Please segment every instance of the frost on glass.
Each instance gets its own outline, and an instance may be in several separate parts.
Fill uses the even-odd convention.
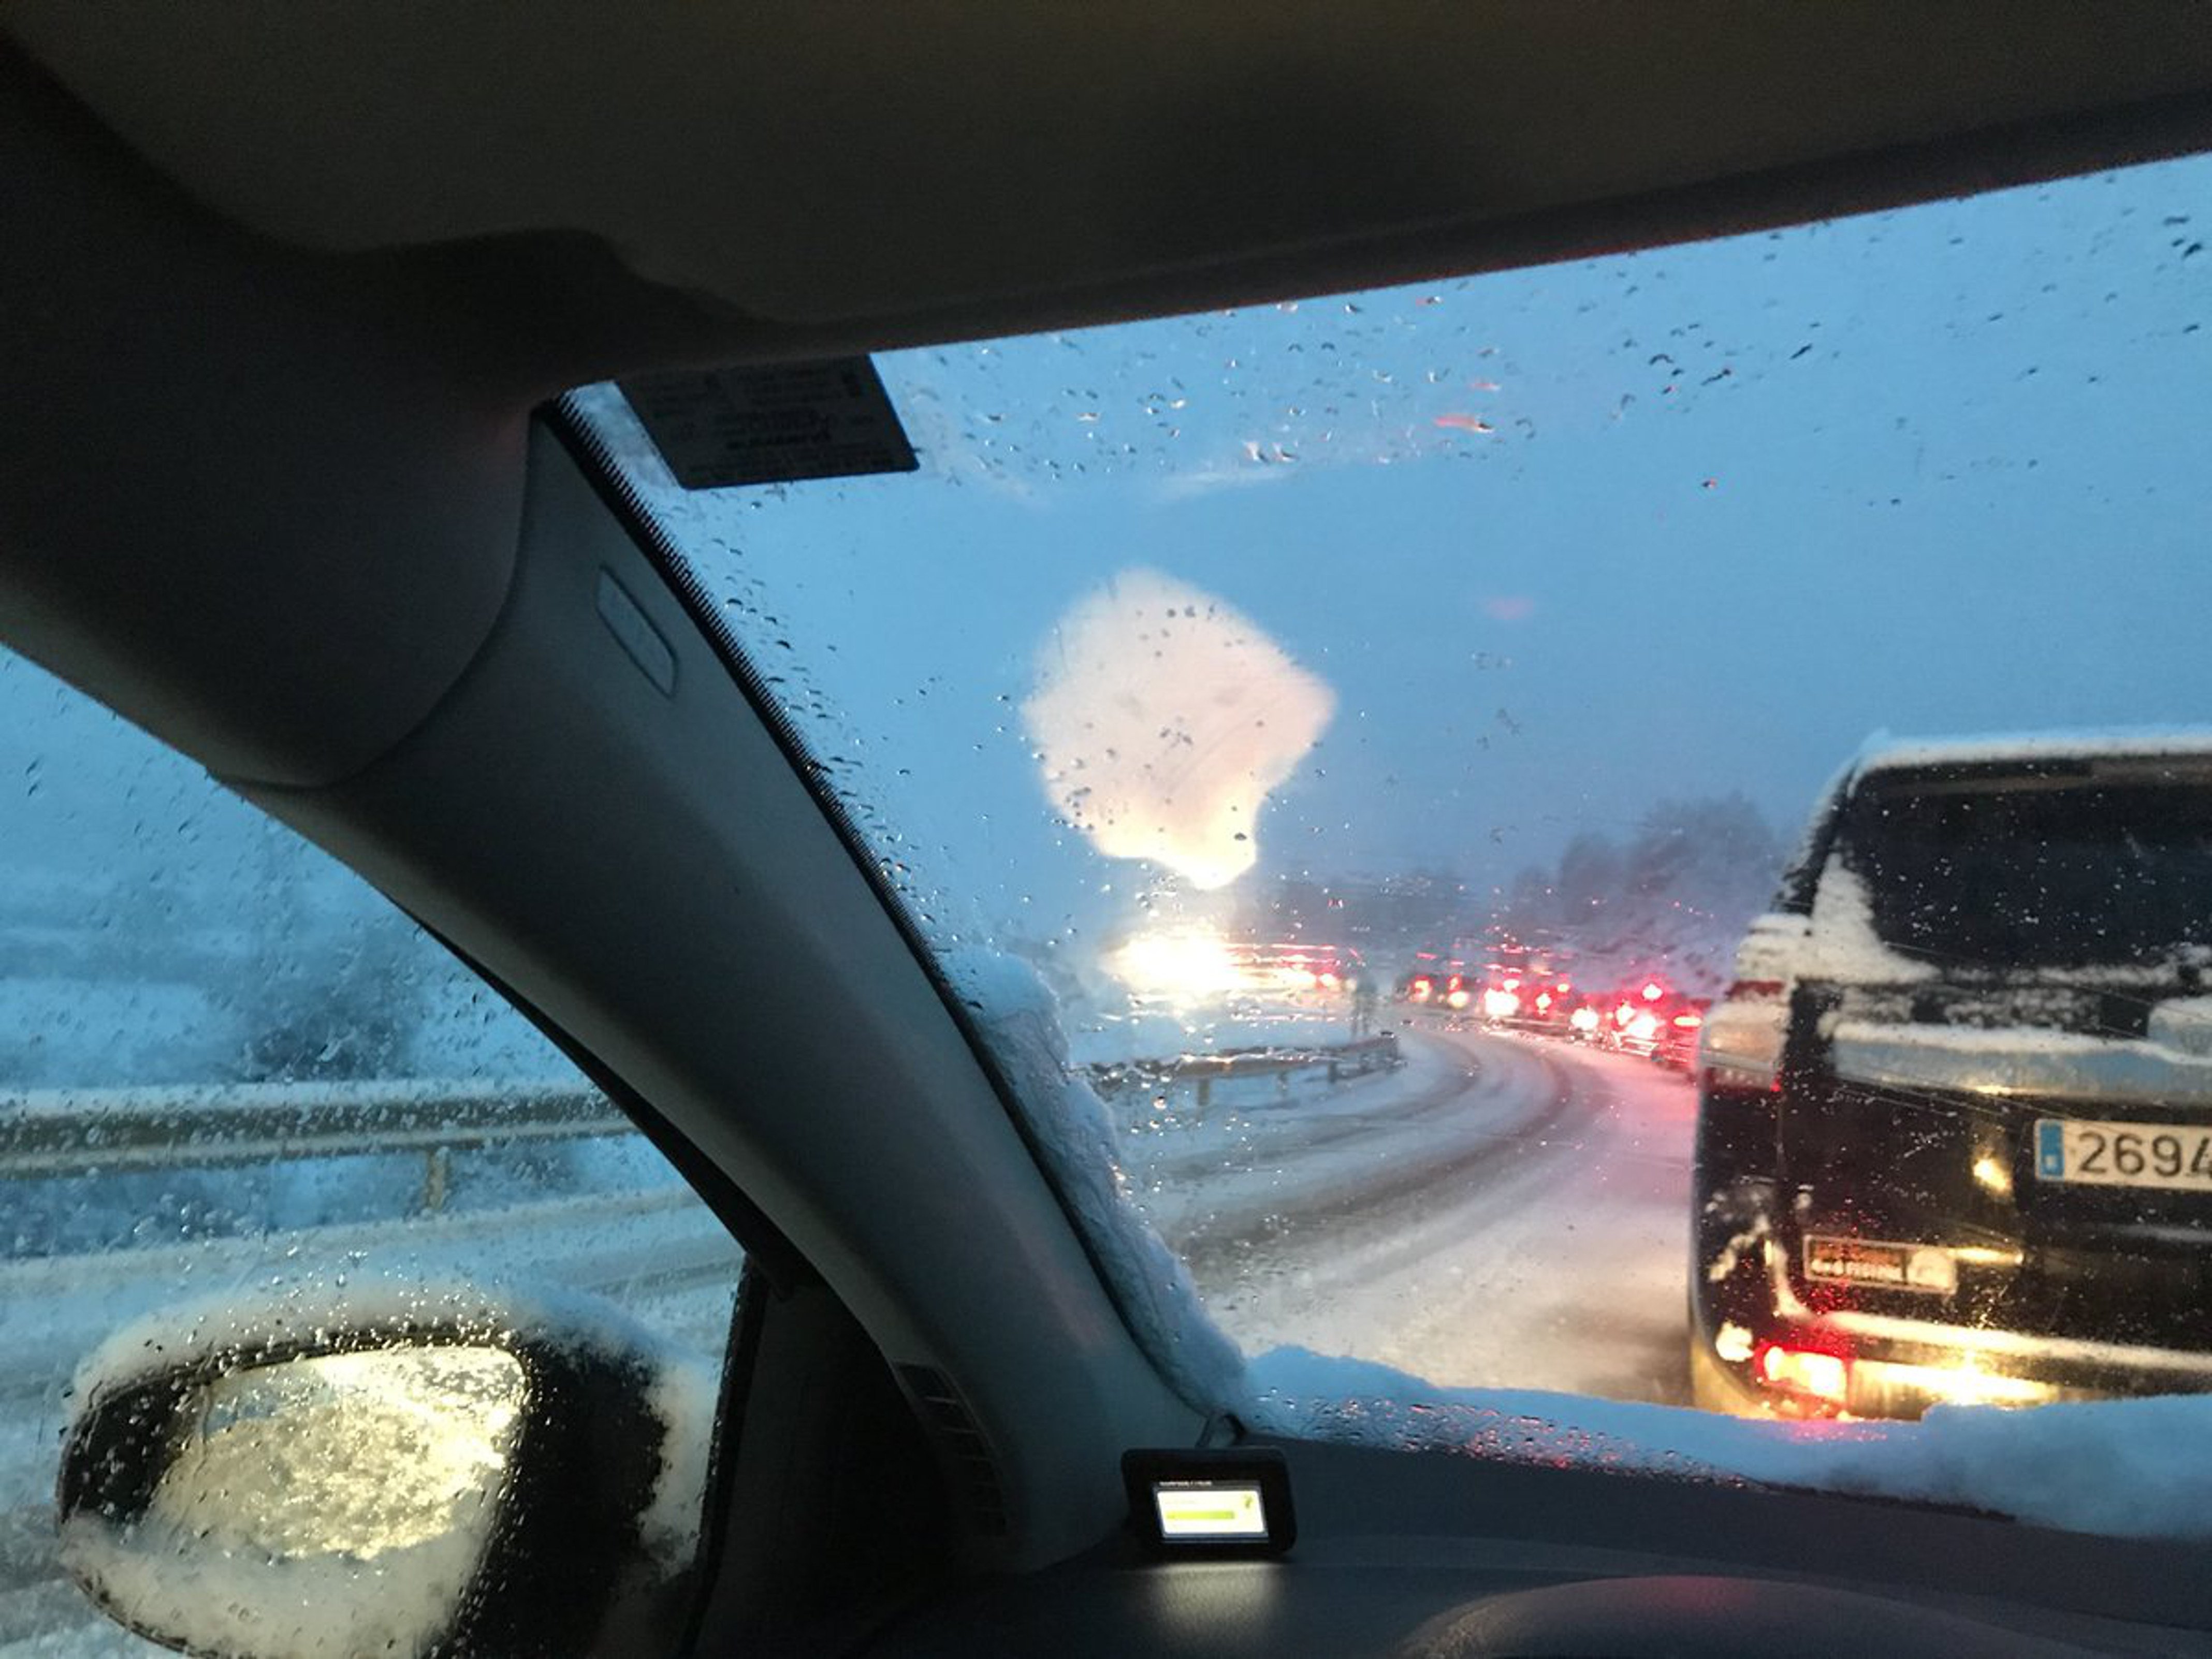
[[[496,1347],[396,1347],[296,1358],[218,1375],[179,1406],[178,1455],[163,1473],[142,1516],[122,1526],[81,1512],[63,1527],[64,1561],[106,1603],[196,1650],[343,1656],[365,1651],[422,1652],[450,1630],[495,1537],[511,1446],[529,1400],[520,1362]]]
[[[2167,1409],[2098,1417],[2101,1395],[2212,1389],[2212,1340],[2174,1314],[2212,1267],[2212,1190],[2072,1182],[2042,1122],[2167,1115],[2123,1161],[2190,1164],[2206,1025],[2202,905],[2162,902],[2175,934],[2087,985],[2080,939],[2033,969],[2063,984],[1994,988],[1928,954],[1939,921],[1996,949],[1974,972],[2017,981],[2055,906],[2106,925],[2088,896],[2150,856],[2126,828],[2071,851],[1945,863],[1915,878],[1917,938],[1884,930],[1896,893],[1822,816],[1869,733],[1993,732],[1978,745],[1879,739],[1900,764],[2189,760],[2212,706],[2201,526],[2212,514],[2201,435],[2212,362],[2200,210],[2212,165],[2200,159],[1879,216],[1536,270],[884,356],[878,367],[921,460],[918,474],[700,493],[677,489],[612,386],[576,398],[805,740],[887,890],[907,908],[1012,1079],[1133,1322],[1181,1385],[1288,1430],[1579,1457],[1576,1402],[1745,1413],[1774,1446],[1881,1443],[1881,1466],[1757,1462],[1632,1412],[1637,1440],[1747,1479],[1808,1479],[1951,1502],[1966,1488],[1902,1474],[1995,1430],[1836,1434],[1836,1426],[2044,1400],[2081,1443]],[[1414,1411],[1486,1390],[1566,1436],[1499,1434]],[[1387,1370],[1393,1409],[1355,1425],[1362,1365]],[[1990,1490],[1989,1508],[2055,1516],[2057,1498]],[[1281,1355],[1329,1357],[1290,1392],[1273,1386]],[[1207,1322],[1249,1357],[1241,1383],[1224,1380]],[[2212,873],[2180,835],[2172,894]],[[2054,731],[2132,729],[2094,753]],[[2063,1523],[2115,1525],[2091,1503]]]
[[[80,1364],[135,1322],[149,1319],[175,1343],[181,1309],[274,1297],[334,1308],[395,1285],[446,1279],[618,1303],[670,1357],[655,1386],[676,1431],[648,1528],[670,1553],[691,1540],[739,1258],[726,1232],[640,1135],[533,1028],[362,883],[126,726],[21,660],[0,655],[0,1369],[12,1407],[0,1430],[0,1640],[40,1640],[52,1652],[152,1651],[104,1620],[64,1575],[53,1531],[56,1467]]]
[[[605,1600],[658,1593],[689,1574],[696,1558],[717,1379],[713,1364],[598,1298],[519,1282],[398,1278],[215,1297],[152,1313],[111,1336],[77,1370],[59,1488],[61,1562],[90,1595],[122,1623],[193,1651],[270,1656],[471,1650],[542,1626],[548,1591],[563,1595],[577,1641]],[[569,1575],[601,1569],[603,1583],[540,1582],[549,1560]]]

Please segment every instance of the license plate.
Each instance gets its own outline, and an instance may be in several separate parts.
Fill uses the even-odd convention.
[[[2035,1170],[2039,1178],[2067,1183],[2212,1191],[2212,1127],[2044,1119],[2035,1124]]]

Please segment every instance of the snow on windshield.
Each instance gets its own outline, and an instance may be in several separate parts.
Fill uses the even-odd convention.
[[[1869,731],[2051,733],[2190,726],[2212,712],[2201,540],[2212,483],[2198,453],[2212,360],[2197,160],[1682,249],[1111,328],[888,354],[877,365],[921,460],[917,473],[716,490],[678,489],[618,387],[586,388],[572,403],[663,526],[690,580],[799,728],[886,890],[931,944],[1024,1101],[1060,1186],[1144,1339],[1184,1392],[1289,1431],[1483,1440],[1464,1416],[1408,1417],[1425,1401],[1602,1426],[1604,1443],[1750,1478],[1880,1491],[2098,1527],[2124,1523],[2086,1452],[2030,1492],[1994,1474],[2025,1428],[1959,1428],[2002,1401],[2086,1448],[2193,1406],[2100,1416],[2108,1398],[2212,1389],[2194,1293],[2212,1253],[2212,1098],[1990,1102],[2009,961],[1978,981],[1889,951],[1818,817]],[[2201,976],[2184,951],[2139,983],[2046,986],[2014,1045],[2172,1043]],[[1984,1050],[1850,1112],[1821,974],[1881,980],[1893,1005],[1852,1012],[1852,1043],[1971,1030]],[[1756,918],[1779,905],[1815,922],[1737,957]],[[2031,878],[1943,903],[2040,904]],[[1358,1427],[1362,1364],[1400,1378]],[[1699,1067],[1705,1027],[1731,1034],[1726,1074]],[[1342,1360],[1284,1387],[1283,1353]],[[1988,755],[1897,748],[1944,767]],[[1796,845],[1802,891],[1778,890]]]

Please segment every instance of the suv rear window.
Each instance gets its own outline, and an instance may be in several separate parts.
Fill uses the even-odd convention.
[[[1889,947],[1939,964],[1999,969],[2154,965],[2212,945],[2212,780],[2201,776],[2116,782],[2029,774],[1961,780],[1871,781],[1856,793],[1840,830],[1844,863],[1865,881],[1874,929]]]

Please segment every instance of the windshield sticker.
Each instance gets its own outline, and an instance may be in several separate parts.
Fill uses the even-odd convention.
[[[872,362],[865,356],[811,362],[773,364],[641,376],[621,381],[621,389],[677,483],[688,491],[917,470],[917,459]]]

